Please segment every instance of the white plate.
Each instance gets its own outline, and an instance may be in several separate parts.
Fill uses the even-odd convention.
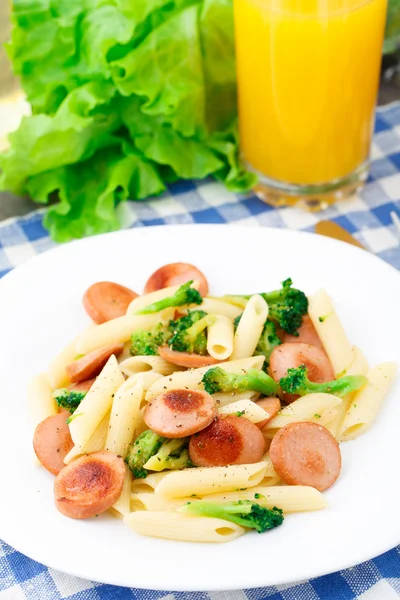
[[[130,230],[80,241],[51,250],[10,273],[0,283],[0,359],[2,379],[2,417],[0,421],[0,464],[2,480],[0,499],[0,536],[21,552],[46,565],[81,577],[124,586],[171,590],[218,590],[246,588],[290,582],[320,575],[348,567],[384,552],[400,542],[399,479],[398,475],[400,406],[398,380],[371,430],[361,438],[343,445],[343,470],[338,482],[326,493],[330,506],[325,511],[288,515],[283,526],[263,535],[251,533],[225,545],[179,543],[137,536],[109,515],[84,522],[68,520],[55,510],[52,493],[53,477],[43,469],[33,466],[31,443],[32,434],[26,403],[26,384],[31,376],[45,369],[50,359],[89,322],[81,305],[82,293],[92,283],[99,280],[115,280],[140,292],[149,275],[160,265],[175,261],[193,262],[207,275],[213,294],[253,292],[272,289],[290,275],[298,287],[310,293],[323,286],[330,292],[352,342],[364,349],[371,364],[386,360],[400,360],[399,329],[400,277],[394,269],[370,254],[351,246],[311,234],[262,228],[240,228],[232,226],[165,226]]]

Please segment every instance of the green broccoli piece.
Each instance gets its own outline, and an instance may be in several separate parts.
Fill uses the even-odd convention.
[[[307,368],[303,365],[298,366],[300,367],[288,369],[286,377],[280,379],[279,384],[283,392],[290,394],[296,394],[302,396],[312,393],[328,393],[342,397],[363,387],[368,381],[366,377],[361,375],[357,376],[345,376],[333,381],[322,383],[315,383],[308,380],[307,375]]]
[[[269,308],[269,319],[278,323],[283,330],[296,336],[298,328],[302,325],[302,318],[308,311],[308,300],[304,293],[298,289],[292,288],[292,280],[289,278],[282,282],[282,289],[266,293],[260,294],[268,304]],[[241,297],[248,300],[251,296],[247,295]],[[236,327],[240,318],[240,317],[236,321]]]
[[[189,466],[189,453],[187,448],[189,440],[188,438],[184,438],[180,439],[169,439],[164,441],[158,450],[144,465],[144,469],[159,472],[165,470],[183,469]]]
[[[276,507],[269,509],[261,506],[249,500],[243,500],[219,503],[204,500],[200,500],[195,502],[189,502],[179,509],[179,512],[186,514],[217,518],[232,522],[244,527],[255,529],[260,533],[267,531],[281,525],[284,519],[282,510]]]
[[[265,356],[265,360],[264,367],[267,367],[269,364],[270,357],[274,348],[281,344],[281,341],[276,332],[276,328],[275,324],[271,321],[267,320],[265,323],[264,328],[257,345],[254,355],[261,355]]]
[[[234,325],[234,330],[236,331],[241,319],[243,313],[241,314],[235,318],[233,323]]]
[[[83,391],[75,391],[64,388],[53,391],[53,396],[56,402],[59,407],[67,409],[71,414],[76,410],[85,396],[87,392]]]
[[[195,322],[189,328],[178,331],[169,341],[170,349],[180,352],[196,353],[204,356],[207,352],[207,338],[205,333],[205,329],[216,321],[216,315],[206,315],[206,316]]]
[[[308,300],[304,293],[298,289],[292,288],[292,280],[289,278],[282,282],[282,289],[267,293],[261,293],[262,296],[268,304],[269,308],[269,317],[278,323],[283,330],[296,336],[298,328],[302,325],[302,318],[308,311]]]
[[[202,310],[193,310],[188,312],[188,314],[183,316],[176,320],[172,320],[169,322],[168,329],[174,334],[178,333],[177,332],[185,330],[192,326],[194,323],[207,316],[206,312]]]
[[[143,478],[147,477],[147,470],[143,467],[153,455],[157,453],[165,439],[157,434],[150,430],[146,430],[138,436],[136,440],[130,445],[125,461],[135,478]]]
[[[205,390],[210,394],[221,393],[242,392],[251,390],[259,392],[266,396],[273,396],[277,395],[279,388],[278,384],[267,374],[263,370],[249,369],[246,374],[228,373],[220,367],[213,367],[204,374],[202,381]]]
[[[198,305],[202,303],[202,298],[199,292],[195,288],[190,287],[194,281],[188,281],[188,282],[179,287],[179,289],[171,296],[153,303],[138,310],[135,314],[139,315],[142,314],[149,314],[156,313],[167,308],[172,308],[185,305],[196,304]]]
[[[161,322],[152,331],[142,330],[136,330],[131,336],[131,343],[130,352],[133,356],[158,355],[158,347],[167,342],[171,334],[167,332],[165,328]]]

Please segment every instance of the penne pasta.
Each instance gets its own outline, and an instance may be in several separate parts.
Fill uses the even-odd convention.
[[[327,353],[337,377],[342,375],[350,365],[353,359],[353,351],[343,327],[336,312],[331,300],[324,289],[318,292],[309,298],[309,315]]]
[[[371,426],[377,415],[379,409],[395,377],[397,369],[397,364],[393,362],[386,362],[370,369],[367,374],[368,382],[366,386],[356,393],[348,409],[339,432],[338,437],[340,441],[345,441],[354,439],[366,431]]]
[[[284,513],[290,513],[325,509],[327,506],[327,502],[323,494],[314,488],[307,486],[281,486],[269,487],[260,485],[249,489],[201,496],[196,498],[191,497],[181,498],[166,498],[153,493],[139,493],[131,495],[131,511],[139,510],[175,512],[188,502],[194,502],[198,499],[203,499],[212,502],[220,503],[245,500],[249,500],[271,509],[276,506],[282,509]]]
[[[156,473],[149,475],[143,479],[137,479],[133,480],[132,485],[132,493],[147,492],[153,492],[158,485],[162,480],[170,472],[163,472],[161,473]]]
[[[117,390],[114,396],[105,447],[106,450],[120,455],[125,459],[129,446],[134,438],[135,430],[139,414],[140,406],[143,395],[143,380],[140,376],[139,378],[131,378],[124,382],[121,387]]]
[[[237,538],[245,533],[245,529],[231,522],[220,519],[193,516],[176,513],[160,512],[137,511],[131,513],[124,518],[124,523],[134,531],[143,535],[175,540],[193,542],[227,542]]]
[[[192,468],[171,472],[166,475],[155,488],[155,493],[161,495],[174,498],[194,495],[202,495],[227,491],[233,491],[238,488],[256,486],[262,481],[266,473],[266,462],[259,462],[259,463],[243,465],[235,465],[224,467],[206,467]]]
[[[56,402],[53,397],[53,391],[49,381],[48,377],[45,373],[41,373],[32,378],[28,385],[28,400],[30,411],[32,424],[35,427],[41,422],[48,417],[58,413],[58,407]]]
[[[217,407],[220,407],[228,405],[234,402],[237,402],[243,400],[247,400],[256,401],[260,396],[259,392],[248,391],[246,392],[217,393],[213,395],[213,399],[214,399]]]
[[[200,310],[202,310],[209,314],[213,314],[222,315],[227,317],[233,320],[243,313],[243,309],[242,308],[222,300],[211,298],[206,297],[198,308]]]
[[[128,376],[134,375],[138,373],[151,372],[155,372],[165,376],[169,375],[174,372],[181,370],[181,368],[166,361],[159,356],[134,356],[128,358],[119,364],[122,373]]]
[[[273,437],[277,430],[290,423],[297,422],[311,421],[324,425],[335,418],[337,409],[342,403],[341,399],[331,394],[318,393],[316,394],[308,394],[286,406],[281,409],[278,413],[263,429],[264,434],[271,433]]]
[[[149,315],[128,315],[116,318],[101,324],[97,325],[82,333],[76,340],[75,354],[85,354],[102,347],[127,342],[134,331],[140,329],[151,329],[162,320],[161,313]]]
[[[265,470],[264,477],[259,484],[262,486],[271,486],[279,484],[280,478],[276,472],[268,451],[263,458],[262,461],[265,465]]]
[[[109,410],[94,432],[86,444],[81,447],[75,445],[66,456],[64,459],[64,464],[69,464],[73,460],[81,455],[104,450],[104,448],[108,430],[110,416],[110,412]]]
[[[131,511],[141,510],[174,512],[188,502],[196,499],[192,497],[180,498],[167,498],[163,496],[147,492],[131,493]]]
[[[227,360],[231,355],[233,351],[234,328],[232,320],[223,315],[216,315],[216,321],[208,327],[207,348],[208,353],[214,358],[220,360]]]
[[[354,397],[355,393],[351,393],[343,398],[342,403],[337,408],[337,413],[333,420],[326,425],[327,429],[331,432],[334,437],[337,437],[339,431],[351,402]],[[345,374],[346,376],[353,375],[367,375],[368,370],[369,368],[367,360],[363,352],[358,347],[354,346],[353,349],[353,360]]]
[[[177,290],[182,286],[180,285],[176,285],[160,289],[138,297],[131,301],[126,314],[129,315],[135,314],[137,311],[149,305],[174,295]],[[198,290],[199,288],[199,284],[197,281],[193,281],[191,287]]]
[[[68,365],[74,361],[78,353],[76,349],[76,343],[78,338],[76,338],[65,347],[50,363],[47,374],[49,382],[53,390],[63,387],[69,383],[69,379],[66,370],[67,365]],[[91,326],[87,331],[94,329]]]
[[[122,515],[128,515],[131,511],[131,497],[132,475],[128,468],[126,472],[122,491],[120,496],[116,502],[114,503],[113,508],[117,511]]]
[[[250,489],[205,496],[203,498],[211,502],[225,502],[243,500],[250,500],[271,509],[276,506],[282,509],[284,513],[289,513],[325,509],[328,503],[322,493],[312,487],[295,485],[291,486],[262,487],[261,485]],[[256,499],[255,494],[261,496]]]
[[[177,372],[163,378],[155,383],[148,391],[146,395],[146,400],[148,401],[158,394],[166,390],[186,387],[193,390],[202,389],[201,379],[210,367],[209,366],[182,372]],[[229,372],[237,372],[246,373],[249,368],[253,368],[260,369],[265,359],[264,356],[257,356],[235,361],[229,361],[218,365]]]
[[[72,417],[69,427],[72,439],[75,445],[81,448],[85,446],[99,424],[111,407],[113,400],[113,396],[121,385],[125,382],[114,355],[112,355],[91,388],[82,401]]]
[[[258,423],[270,417],[270,416],[263,408],[250,400],[246,399],[234,402],[233,402],[218,409],[218,414],[221,415],[238,414],[244,417],[250,421],[254,423]]]
[[[261,295],[254,295],[249,300],[244,310],[234,336],[233,347],[233,351],[231,356],[231,360],[235,360],[251,356],[253,356],[268,316],[268,305]]]

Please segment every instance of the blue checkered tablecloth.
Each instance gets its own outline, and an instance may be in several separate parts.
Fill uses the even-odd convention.
[[[187,181],[176,184],[161,198],[142,203],[123,203],[119,208],[121,221],[124,227],[136,227],[165,224],[208,223],[239,223],[251,226],[266,226],[311,231],[319,219],[331,219],[345,228],[374,253],[400,270],[400,234],[393,223],[391,213],[395,212],[400,218],[400,102],[378,109],[370,175],[367,185],[358,196],[340,203],[319,214],[307,213],[292,208],[272,209],[252,195],[235,195],[214,181],[191,182]],[[394,600],[400,597],[400,546],[372,560],[347,570],[295,584],[229,592],[187,593],[147,591],[110,586],[79,579],[48,568],[27,558],[0,540],[0,600],[126,600],[131,599],[148,600],[263,600]],[[43,211],[39,210],[23,218],[7,220],[0,225],[0,277],[29,258],[54,246],[42,224]]]

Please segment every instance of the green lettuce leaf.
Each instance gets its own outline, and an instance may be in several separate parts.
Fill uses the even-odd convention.
[[[7,48],[14,70],[19,75],[33,110],[33,116],[23,120],[18,130],[10,136],[11,147],[0,159],[0,187],[20,194],[28,192],[37,203],[50,204],[44,222],[54,239],[59,242],[116,229],[120,226],[117,208],[119,203],[128,199],[139,200],[160,195],[169,183],[181,178],[200,179],[210,175],[224,182],[230,190],[244,192],[254,184],[254,178],[241,165],[238,152],[232,0],[14,0],[12,38]]]

